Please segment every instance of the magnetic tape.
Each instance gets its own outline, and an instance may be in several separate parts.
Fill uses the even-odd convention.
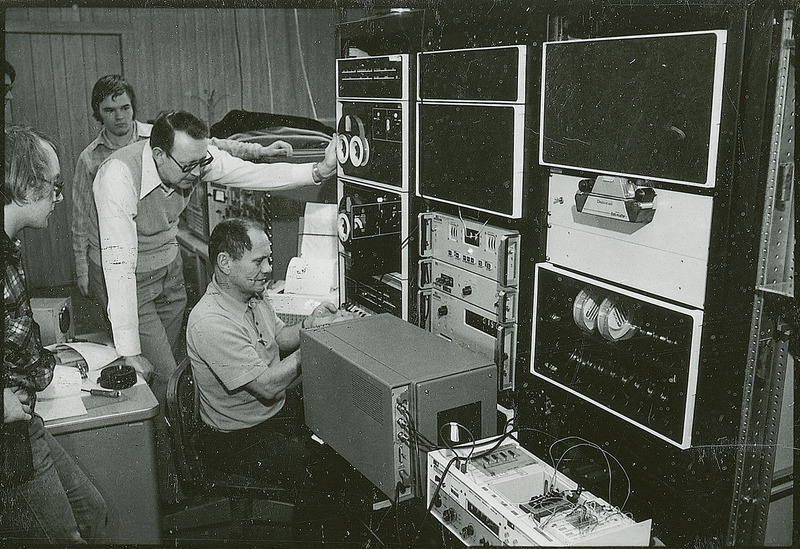
[[[126,389],[136,384],[137,378],[136,370],[131,366],[123,364],[113,363],[101,370],[97,383],[102,387],[106,389]]]

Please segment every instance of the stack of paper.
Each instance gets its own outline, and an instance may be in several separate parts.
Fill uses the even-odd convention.
[[[80,370],[76,367],[57,364],[54,370],[54,378],[48,387],[37,395],[36,413],[46,421],[49,421],[88,414],[82,398],[82,389],[88,389],[99,388],[97,381],[103,368],[119,357],[114,347],[88,342],[71,342],[61,345],[67,345],[80,354],[85,361],[88,368],[87,378],[82,378]],[[136,383],[144,383],[140,377]]]

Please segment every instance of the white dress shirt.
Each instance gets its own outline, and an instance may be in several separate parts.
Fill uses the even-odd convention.
[[[172,189],[165,186],[158,175],[149,140],[142,151],[142,172],[141,191],[137,194],[131,171],[123,161],[112,157],[100,166],[92,186],[97,207],[103,267],[109,299],[108,314],[112,327],[116,351],[124,357],[142,353],[139,339],[136,276],[138,245],[136,221],[139,200],[152,192],[172,193]],[[314,184],[311,163],[301,164],[278,163],[257,164],[234,157],[210,144],[208,150],[214,158],[203,180],[233,187],[260,190],[292,189]]]

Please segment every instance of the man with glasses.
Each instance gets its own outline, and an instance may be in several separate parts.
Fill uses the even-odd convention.
[[[113,152],[133,143],[150,137],[152,125],[135,120],[137,106],[135,90],[121,75],[111,74],[100,77],[93,87],[91,97],[92,116],[103,125],[97,136],[79,155],[71,185],[72,191],[72,215],[71,234],[76,267],[77,285],[82,295],[95,297],[105,313],[108,303],[107,294],[101,264],[96,210],[92,192],[92,183],[99,167]],[[277,141],[265,147],[260,144],[211,138],[211,144],[235,156],[248,160],[258,160],[269,157],[292,156],[292,146],[284,141]]]
[[[92,483],[53,437],[46,431],[41,417],[35,414],[36,393],[51,384],[55,362],[53,355],[42,347],[38,325],[34,321],[27,292],[18,233],[25,228],[46,228],[55,206],[63,200],[59,160],[53,141],[30,127],[6,125],[4,136],[4,179],[2,185],[4,204],[4,233],[2,251],[4,270],[4,330],[2,384],[3,388],[3,421],[0,431],[0,519],[0,540],[16,545],[21,542],[71,544],[83,542],[104,543],[106,533],[107,509],[105,501]]]
[[[203,181],[260,190],[288,189],[317,184],[335,173],[337,164],[334,139],[326,150],[325,158],[321,163],[295,164],[284,163],[256,164],[232,156],[209,143],[207,126],[192,114],[180,111],[161,115],[155,122],[149,139],[132,144],[113,153],[100,167],[93,183],[93,190],[97,207],[102,265],[108,292],[108,313],[117,352],[149,382],[158,401],[164,405],[168,378],[176,367],[173,351],[180,334],[187,302],[177,236],[179,215],[187,207],[193,188]],[[166,430],[156,422],[162,494],[169,493],[169,442]]]

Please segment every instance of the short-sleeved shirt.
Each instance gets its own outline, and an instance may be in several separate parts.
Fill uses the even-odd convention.
[[[267,400],[248,391],[244,386],[260,376],[266,369],[280,361],[280,350],[275,337],[284,326],[267,300],[254,297],[247,303],[239,301],[222,291],[214,278],[204,295],[190,313],[187,326],[187,349],[193,372],[199,391],[199,406],[201,419],[208,425],[220,431],[234,431],[255,426],[277,414],[285,404],[285,396],[272,400]]]

